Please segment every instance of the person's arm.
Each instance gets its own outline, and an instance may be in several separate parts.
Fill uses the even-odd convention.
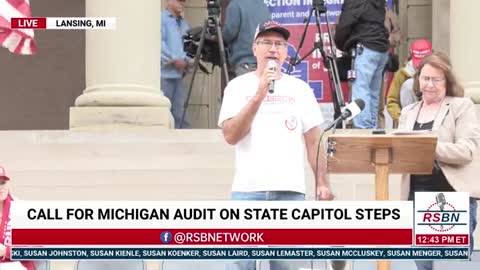
[[[225,22],[222,29],[222,36],[225,43],[229,43],[235,39],[238,35],[240,30],[241,14],[240,8],[238,2],[240,1],[235,1],[230,3],[229,3],[226,11]]]
[[[466,101],[462,105],[457,108],[461,111],[455,116],[455,135],[454,142],[444,142],[438,141],[436,149],[436,160],[444,163],[458,165],[464,165],[470,163],[473,159],[475,151],[478,151],[480,140],[480,129],[473,102],[469,99],[465,99]]]
[[[278,77],[277,72],[266,67],[261,77],[256,93],[242,109],[234,116],[223,120],[222,111],[221,113],[220,120],[225,140],[232,145],[236,144],[248,134],[255,116],[268,92],[268,86],[270,82]],[[224,102],[221,110],[224,110],[223,106],[228,106],[233,103],[230,96],[224,98]],[[228,111],[228,108],[224,109]]]
[[[308,160],[311,167],[313,171],[316,181],[316,198],[320,200],[332,200],[334,197],[331,191],[325,168],[326,162],[325,157],[325,153],[324,149],[321,144],[319,148],[321,134],[321,130],[317,125],[304,133],[304,137],[306,146]]]
[[[325,156],[325,151],[322,144],[319,145],[321,138],[322,131],[320,126],[324,120],[319,105],[311,87],[306,83],[302,81],[302,86],[297,87],[297,91],[305,91],[300,104],[302,128],[307,154],[307,159],[315,177],[317,187],[315,191],[316,199],[323,200],[332,200],[334,197],[331,192],[325,168],[326,162]]]
[[[168,27],[167,24],[166,20],[163,19],[163,16],[166,16],[162,14],[161,36],[162,43],[161,44],[161,61],[162,65],[164,65],[171,62],[175,59],[175,55],[174,54],[167,44],[167,38],[168,40],[166,27]]]
[[[162,66],[170,65],[174,65],[177,70],[182,71],[186,69],[188,65],[188,61],[186,53],[182,50],[175,50],[168,45],[167,41],[169,37],[166,27],[169,27],[169,24],[164,20],[162,20],[162,25],[161,30],[162,32],[161,63]],[[183,27],[188,30],[188,25],[183,21]],[[180,51],[180,53],[177,52]]]
[[[362,14],[365,7],[366,1],[362,0],[345,0],[342,6],[342,10],[339,19],[338,23],[335,29],[335,35],[334,40],[336,45],[340,50],[344,51],[348,51],[349,48],[345,48],[345,44],[351,35],[353,27],[357,23],[359,19]]]
[[[262,96],[262,93],[258,93],[253,97],[250,100],[247,104],[235,117],[228,119],[223,122],[223,134],[225,139],[229,144],[234,145],[238,143],[242,139],[249,133],[253,120],[265,96]],[[261,91],[260,87],[258,90]]]
[[[394,121],[398,121],[400,117],[400,113],[402,108],[400,105],[400,89],[402,85],[407,78],[405,74],[404,75],[402,70],[398,70],[395,74],[389,89],[389,92],[387,98],[387,104],[386,104],[388,112]]]
[[[396,13],[392,10],[388,8],[386,8],[385,21],[385,25],[389,34],[389,43],[391,48],[395,48],[396,47],[400,44],[401,36],[400,25],[399,27],[398,19]]]

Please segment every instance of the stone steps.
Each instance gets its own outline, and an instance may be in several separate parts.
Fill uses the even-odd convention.
[[[234,148],[225,143],[220,130],[166,130],[146,132],[92,132],[70,131],[0,131],[0,164],[4,166],[12,179],[13,191],[18,198],[25,200],[228,200],[234,171]],[[342,174],[330,176],[332,187],[339,200],[374,200],[374,174]],[[390,198],[396,201],[399,197],[399,175],[390,175]],[[51,270],[73,270],[74,261],[55,261],[51,263]],[[307,165],[307,199],[313,199],[313,179],[311,170]],[[374,263],[357,261],[352,264],[353,269],[373,269]],[[391,269],[416,269],[403,262],[394,262]],[[148,261],[148,270],[161,270],[161,263],[157,261]],[[327,265],[323,262],[315,262],[314,269],[325,269]],[[309,269],[309,263],[298,263],[298,269]],[[479,230],[476,231],[476,239],[480,239]],[[454,264],[463,262],[447,262]]]

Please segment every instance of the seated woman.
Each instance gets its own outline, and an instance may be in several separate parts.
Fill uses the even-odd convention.
[[[13,261],[9,258],[11,258],[11,252],[12,236],[10,220],[10,206],[13,199],[12,195],[10,193],[10,187],[9,185],[10,179],[7,175],[4,168],[0,166],[0,214],[1,218],[0,229],[1,236],[0,251],[0,270],[32,270],[36,269],[35,263],[31,261]]]
[[[428,175],[403,175],[401,194],[403,199],[414,200],[414,192],[470,192],[470,250],[473,250],[473,235],[477,222],[477,200],[480,196],[480,185],[477,179],[480,170],[478,153],[480,142],[480,126],[472,100],[464,97],[464,91],[452,71],[452,67],[448,56],[439,52],[434,52],[423,59],[414,78],[414,90],[422,93],[420,101],[413,103],[402,109],[400,120],[399,129],[414,130],[430,130],[438,136],[433,172]],[[433,265],[432,261],[416,261],[417,269],[432,269]]]

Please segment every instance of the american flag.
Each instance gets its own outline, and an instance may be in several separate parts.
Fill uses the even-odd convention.
[[[34,39],[34,33],[32,29],[10,29],[10,21],[12,17],[31,17],[31,12],[29,0],[0,0],[0,45],[8,49],[15,54],[28,55],[35,54],[37,50]]]

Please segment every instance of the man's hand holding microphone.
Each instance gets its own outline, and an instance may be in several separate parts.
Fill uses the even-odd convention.
[[[273,94],[274,92],[274,88],[275,80],[278,80],[280,77],[280,72],[278,72],[278,64],[276,60],[270,59],[267,64],[267,66],[264,70],[260,78],[259,86],[257,92],[257,96],[258,96],[263,100],[267,94],[268,93]]]

